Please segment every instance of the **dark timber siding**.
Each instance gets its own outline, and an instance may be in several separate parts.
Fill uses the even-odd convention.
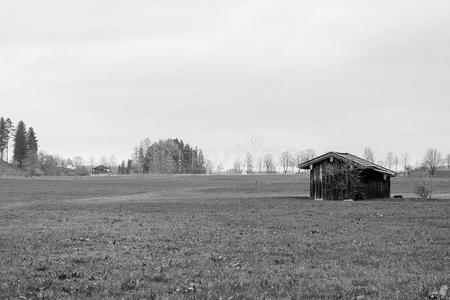
[[[369,169],[364,171],[363,174],[364,193],[365,193],[367,199],[382,198],[390,198],[390,176],[385,175],[381,173]]]

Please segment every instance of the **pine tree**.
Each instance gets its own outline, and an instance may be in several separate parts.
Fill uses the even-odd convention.
[[[35,134],[34,130],[31,126],[28,131],[27,138],[27,150],[29,151],[36,152],[37,154],[38,148],[38,141]]]
[[[14,142],[15,142],[14,147],[14,155],[13,157],[14,161],[18,163],[19,167],[22,167],[24,161],[26,157],[27,151],[27,140],[26,127],[23,121],[19,121],[16,131]]]
[[[196,146],[192,151],[192,169],[191,173],[196,174],[200,173],[199,172],[199,168],[198,153],[198,149]]]
[[[119,164],[119,174],[125,174],[125,167],[126,169],[125,165],[125,161],[123,160],[121,164],[120,166]]]
[[[191,174],[192,172],[192,161],[193,155],[192,150],[189,144],[185,144],[182,155],[182,162],[183,172],[186,174]]]
[[[132,170],[132,166],[133,162],[130,158],[127,163],[126,174],[130,174],[131,170]]]

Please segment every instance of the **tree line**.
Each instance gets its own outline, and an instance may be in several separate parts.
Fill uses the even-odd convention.
[[[12,164],[27,175],[35,176],[44,175],[90,175],[96,163],[94,158],[90,158],[87,162],[80,156],[66,159],[58,155],[54,155],[39,151],[39,146],[37,136],[33,127],[27,128],[24,122],[20,120],[15,127],[10,118],[0,117],[0,160]],[[99,163],[109,168],[115,173],[121,174],[144,173],[185,174],[205,174],[210,163],[205,158],[203,151],[197,147],[192,147],[181,139],[176,138],[152,142],[148,139],[143,140],[135,148],[131,158],[118,164],[115,156],[111,155],[109,159],[105,156],[100,159]],[[11,151],[13,155],[12,161],[9,156]]]
[[[28,128],[23,121],[19,121],[15,127],[10,118],[0,117],[0,161],[10,163],[26,175],[32,176],[47,175],[76,175],[80,174],[87,175],[91,173],[86,167],[82,165],[83,161],[81,157],[77,156],[72,159],[66,159],[58,155],[51,155],[39,150],[38,138],[33,127]],[[10,152],[12,152],[12,161],[10,158]]]
[[[304,162],[316,157],[316,151],[312,149],[307,149],[293,153],[286,151],[282,152],[278,158],[278,159],[271,153],[267,153],[263,155],[255,156],[251,153],[246,154],[243,159],[235,159],[232,169],[225,171],[227,173],[236,174],[240,174],[244,173],[249,174],[254,174],[256,173],[263,174],[277,173],[277,167],[281,168],[282,173],[289,173],[300,172],[299,165]],[[222,173],[222,165],[217,165],[217,172]]]
[[[298,167],[301,163],[305,162],[313,158],[317,155],[315,149],[309,149],[293,153],[285,151],[280,154],[276,158],[273,154],[269,153],[255,157],[252,153],[245,154],[243,158],[239,158],[234,161],[232,168],[224,171],[221,164],[218,165],[216,171],[218,173],[236,174],[275,173],[280,172],[285,174],[298,172],[302,171]],[[435,176],[440,167],[446,166],[447,170],[450,170],[450,153],[445,157],[436,149],[430,148],[425,154],[421,162],[416,164],[413,168],[410,162],[411,158],[409,153],[405,152],[398,156],[391,151],[388,152],[385,159],[376,161],[375,156],[371,149],[367,147],[363,150],[362,158],[397,172],[403,172],[409,176],[415,171],[426,170],[430,176]]]
[[[387,153],[385,160],[381,160],[377,162],[378,164],[388,168],[389,169],[393,169],[398,172],[400,167],[409,177],[412,172],[419,169],[423,169],[427,171],[430,176],[434,177],[439,167],[446,165],[448,170],[450,170],[450,153],[445,158],[438,150],[434,148],[429,148],[426,152],[422,160],[421,164],[417,165],[414,168],[410,163],[410,157],[409,153],[405,152],[401,154],[400,158],[391,151]],[[375,156],[370,148],[364,148],[363,158],[371,162],[375,162]]]
[[[152,141],[148,139],[143,140],[135,147],[130,159],[117,164],[116,158],[112,155],[109,159],[104,156],[99,163],[111,168],[116,173],[122,174],[143,173],[188,174],[209,174],[213,173],[214,164],[206,158],[202,150],[197,147],[192,147],[180,138]],[[86,165],[82,157],[76,156],[72,159],[65,159],[57,155],[52,155],[38,151],[39,146],[37,136],[33,127],[28,128],[23,121],[19,121],[15,127],[10,118],[0,117],[0,161],[10,162],[9,154],[13,154],[12,161],[18,168],[32,175],[89,175],[95,163],[94,158],[89,159],[90,166]],[[282,152],[277,158],[269,153],[255,157],[252,153],[247,153],[244,157],[235,160],[232,168],[224,172],[233,174],[276,173],[279,169],[283,173],[291,173],[300,172],[298,166],[302,163],[311,159],[316,156],[316,150],[308,149],[294,153],[287,151]],[[405,174],[410,175],[414,171],[419,169],[426,170],[430,176],[435,176],[437,171],[446,163],[447,169],[450,170],[450,153],[445,157],[436,149],[430,148],[425,154],[421,164],[414,167],[410,163],[410,155],[406,152],[397,157],[392,151],[388,152],[384,160],[378,160],[376,163],[396,171],[402,170]],[[367,160],[375,163],[375,155],[371,149],[368,147],[364,149],[362,157]],[[220,174],[224,171],[222,164],[218,164],[215,171]]]

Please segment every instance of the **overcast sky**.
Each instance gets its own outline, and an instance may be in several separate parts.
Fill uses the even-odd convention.
[[[444,154],[450,153],[450,2],[446,0],[420,1],[416,0],[346,1],[204,0],[97,1],[93,0],[59,1],[2,1],[0,8],[0,115],[25,122],[36,129],[42,150],[70,157],[80,155],[86,158],[114,154],[120,159],[127,159],[136,143],[146,137],[152,139],[180,137],[210,152],[245,148],[252,133],[262,137],[262,148],[272,150],[315,148],[319,153],[329,150],[344,151],[362,155],[364,147],[371,147],[377,160],[384,160],[388,150],[398,154],[407,151],[412,155],[412,164],[421,160],[427,148],[436,147]]]

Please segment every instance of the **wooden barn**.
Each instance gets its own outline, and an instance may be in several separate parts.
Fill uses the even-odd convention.
[[[396,173],[388,169],[369,161],[348,153],[330,152],[305,162],[299,165],[300,168],[310,170],[310,195],[312,199],[319,200],[337,200],[352,199],[356,200],[382,198],[390,198],[390,179],[396,175]]]
[[[103,164],[92,169],[92,174],[95,175],[107,175],[111,173],[111,169],[107,167],[106,168]]]

